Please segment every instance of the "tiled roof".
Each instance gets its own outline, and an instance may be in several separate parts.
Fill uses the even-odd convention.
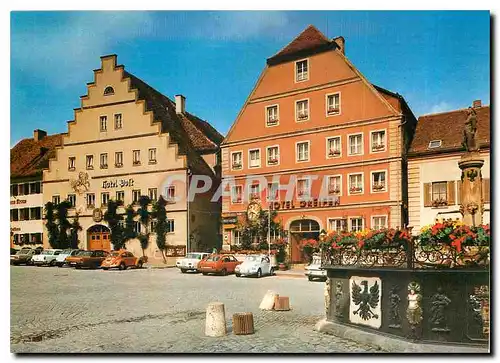
[[[465,122],[467,118],[467,108],[448,112],[426,115],[419,117],[415,134],[410,150],[410,154],[437,153],[447,151],[458,151],[463,150],[462,141],[463,143],[463,133]],[[489,147],[490,143],[490,106],[475,108],[477,119],[477,135],[480,147]],[[429,142],[434,140],[441,140],[441,147],[428,149]]]
[[[42,175],[42,170],[48,167],[49,159],[55,156],[55,150],[56,146],[60,146],[62,142],[62,134],[56,134],[52,135],[46,136],[39,141],[37,141],[33,138],[27,138],[20,141],[11,149],[10,158],[10,168],[11,178],[37,177]]]
[[[124,76],[130,79],[132,88],[137,89],[139,94],[139,99],[145,100],[147,109],[153,112],[155,120],[161,121],[162,128],[162,132],[168,132],[173,142],[177,143],[179,152],[184,155],[188,155],[188,165],[198,171],[204,170],[207,171],[208,166],[198,154],[209,151],[216,151],[223,138],[215,129],[206,122],[201,120],[195,116],[186,112],[185,115],[178,115],[176,112],[175,102],[174,102],[135,76],[125,71]]]

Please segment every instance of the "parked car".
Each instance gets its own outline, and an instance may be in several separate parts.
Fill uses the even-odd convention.
[[[55,263],[56,266],[61,267],[67,264],[66,259],[68,257],[74,256],[83,250],[77,249],[65,249],[59,253],[56,258]]]
[[[223,275],[226,275],[230,273],[234,273],[236,266],[242,263],[242,261],[238,261],[233,255],[223,255],[213,254],[204,259],[200,261],[198,267],[204,276],[210,273],[215,273]]]
[[[66,258],[66,262],[70,267],[74,267],[78,269],[83,267],[94,268],[99,268],[104,259],[110,254],[106,251],[100,250],[94,250],[92,251],[81,251],[75,255]]]
[[[245,276],[255,276],[259,278],[264,275],[274,275],[274,267],[271,266],[271,262],[269,256],[265,255],[255,255],[250,255],[246,256],[243,262],[239,265],[235,267],[235,273],[236,277]]]
[[[12,248],[11,246],[10,251],[10,255],[15,255],[19,250],[15,248]]]
[[[182,273],[186,273],[188,271],[194,271],[198,272],[198,268],[199,262],[211,254],[208,253],[200,252],[190,252],[184,257],[176,260],[176,267],[179,268]]]
[[[306,277],[307,276],[309,281],[314,281],[312,280],[316,279],[323,281],[326,281],[327,277],[326,270],[324,270],[320,269],[321,265],[321,256],[319,255],[313,255],[313,257],[311,263],[305,267],[306,272],[305,273]]]
[[[21,265],[19,264],[33,265],[32,257],[35,255],[40,254],[42,250],[41,248],[37,248],[33,249],[29,247],[22,247],[15,255],[11,255],[10,259],[10,263],[13,265]]]
[[[134,256],[131,252],[124,250],[114,251],[109,254],[104,260],[101,264],[101,268],[105,270],[112,268],[117,268],[120,270],[124,270],[130,267],[141,268],[146,260],[142,257],[138,257]]]
[[[60,249],[46,249],[48,250],[43,250],[40,254],[32,256],[32,260],[33,264],[39,266],[43,265],[54,266],[56,261],[57,256],[63,251]]]

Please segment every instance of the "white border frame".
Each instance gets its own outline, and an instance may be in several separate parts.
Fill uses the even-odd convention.
[[[279,126],[280,122],[280,109],[279,104],[273,104],[265,106],[265,127],[274,127]],[[276,124],[270,125],[268,123],[268,109],[274,107],[278,108],[277,109],[277,118],[278,120]]]
[[[230,154],[230,161],[229,159],[230,166],[230,170],[233,171],[237,171],[242,170],[244,169],[244,165],[243,150],[237,150],[235,151],[231,151]],[[235,153],[241,153],[241,167],[236,169],[233,168],[233,154],[237,154]]]
[[[369,134],[370,139],[369,144],[369,153],[372,154],[381,153],[387,151],[388,147],[387,139],[388,141],[387,133],[387,129],[378,129],[376,130],[370,130]],[[384,145],[384,149],[375,151],[373,149],[373,145],[372,141],[373,141],[372,135],[378,132],[384,132],[384,142],[383,140]]]
[[[230,197],[230,202],[231,204],[235,204],[240,205],[238,204],[243,204],[243,200],[244,198],[243,193],[243,189],[244,189],[243,185],[233,185],[231,186]],[[241,189],[241,202],[233,201],[233,189],[237,189],[235,188],[240,187]],[[237,196],[237,195],[238,194],[234,195]]]
[[[364,154],[364,133],[362,132],[355,132],[357,133],[347,134],[347,139],[346,143],[347,149],[347,156],[363,156]],[[361,135],[361,152],[358,154],[351,154],[350,151],[350,137],[353,136],[358,136],[356,135]]]
[[[261,148],[251,148],[253,149],[248,149],[248,169],[257,169],[262,167],[262,152]],[[251,166],[251,159],[250,154],[252,151],[256,151],[257,149],[259,152],[259,165],[257,166]]]
[[[335,177],[340,177],[340,193],[335,196],[343,196],[343,185],[342,174],[333,174],[331,175],[326,175],[327,179],[327,193],[330,197],[329,189],[328,191],[329,187],[330,183],[329,184],[330,178]]]
[[[373,194],[383,193],[388,192],[388,174],[387,169],[382,169],[380,170],[374,170],[370,171],[370,193]],[[381,173],[379,172],[384,172],[385,174],[385,186],[384,190],[380,191],[374,191],[373,188],[373,174],[376,173]]]
[[[381,228],[388,228],[388,225],[389,219],[387,214],[384,215],[372,215],[370,218],[370,229],[374,229],[373,227],[374,224],[373,219],[379,217],[385,217],[385,222],[386,220],[385,226]]]
[[[346,220],[347,224],[347,228],[349,229],[349,218],[337,217],[328,217],[327,220],[327,230],[332,231],[334,231],[330,229],[330,221],[337,220]]]
[[[103,153],[99,153],[99,169],[108,169],[109,167],[109,153],[107,152],[101,152]],[[102,160],[102,155],[106,155],[106,160],[107,162],[106,167],[103,167]]]
[[[280,165],[281,157],[280,149],[280,145],[273,145],[269,146],[266,146],[266,153],[265,157],[266,161],[266,166],[269,167],[279,166]],[[277,148],[278,150],[278,160],[277,164],[269,164],[268,161],[269,161],[268,156],[268,150],[271,148]]]
[[[100,204],[99,204],[102,208],[102,206],[106,206],[108,204],[106,203],[105,205],[103,202],[103,196],[104,194],[108,194],[108,203],[111,199],[110,192],[108,191],[104,192],[103,190],[100,194]]]
[[[363,216],[359,215],[360,216],[349,216],[348,219],[348,231],[350,232],[354,231],[352,229],[352,220],[355,219],[361,219],[362,223],[360,232],[361,230],[362,232],[365,228],[365,222]]]
[[[104,132],[108,132],[108,125],[109,127],[107,120],[108,122],[108,118],[107,115],[99,115],[99,131],[100,133]],[[107,118],[106,119],[106,130],[102,130],[101,119],[103,117]]]
[[[113,118],[114,128],[112,129],[117,130],[122,130],[123,128],[123,113],[113,113]],[[116,128],[116,115],[121,115],[122,119],[121,117],[121,126],[120,128]]]
[[[341,115],[342,113],[341,99],[342,99],[340,90],[336,92],[333,92],[325,94],[325,116],[328,117],[333,117]],[[338,95],[339,97],[339,112],[334,114],[329,114],[328,111],[328,97],[331,96],[335,96],[333,95]]]
[[[117,194],[118,193],[120,192],[123,193],[123,198],[122,200],[125,205],[125,190],[118,190],[116,191],[115,192],[115,200],[118,201],[119,201]]]
[[[124,155],[123,151],[115,151],[114,160],[114,166],[118,168],[122,168],[124,165]],[[122,159],[121,165],[120,166],[117,162],[117,154],[120,153],[121,153]]]
[[[294,101],[294,106],[295,122],[298,123],[306,122],[310,120],[310,109],[311,111],[310,103],[310,98],[306,98],[302,99],[299,99]],[[307,101],[307,118],[299,120],[298,118],[297,109],[297,104],[300,102],[304,102],[302,101]]]
[[[308,58],[299,59],[295,61],[294,62],[293,72],[295,73],[293,75],[294,79],[294,83],[300,83],[304,82],[309,81],[310,77],[310,69],[311,64],[309,56]],[[307,62],[307,77],[306,79],[298,80],[297,66],[297,63],[305,61]]]
[[[148,148],[148,164],[152,165],[157,164],[158,161],[157,160],[158,153],[157,152],[157,148],[155,147],[153,148]],[[155,150],[155,158],[154,160],[150,159],[150,152],[151,150]]]
[[[61,195],[59,194],[55,194],[53,195],[52,196],[50,201],[54,204],[54,197],[58,197],[59,199],[59,204],[61,200]]]
[[[341,158],[343,154],[342,151],[342,136],[340,135],[335,135],[333,136],[326,136],[325,139],[325,153],[326,159],[332,159]],[[329,139],[339,138],[340,142],[340,155],[336,156],[329,156]]]
[[[364,177],[364,172],[363,171],[359,172],[347,173],[347,194],[348,196],[353,195],[361,195],[365,194],[365,190],[364,185],[365,182]],[[361,179],[362,187],[362,191],[358,193],[351,194],[350,189],[350,176],[355,175],[359,175],[360,173],[362,177]]]
[[[310,162],[311,158],[311,140],[303,140],[295,142],[295,162],[298,163],[303,163]],[[298,160],[299,153],[298,150],[298,144],[302,144],[303,143],[307,143],[308,145],[308,159],[306,160]]]

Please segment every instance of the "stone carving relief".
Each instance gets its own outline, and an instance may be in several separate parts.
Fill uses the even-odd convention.
[[[390,322],[389,327],[392,328],[401,328],[401,322],[400,307],[401,299],[399,295],[399,286],[396,285],[391,288],[389,295],[389,318]]]
[[[408,296],[407,294],[408,306],[406,312],[406,316],[411,328],[410,338],[417,338],[417,329],[420,325],[423,319],[422,312],[421,301],[422,303],[422,296],[420,292],[421,288],[419,283],[412,281],[408,286]]]
[[[430,314],[429,321],[432,327],[432,331],[437,332],[449,332],[450,330],[447,326],[447,319],[446,312],[447,308],[451,301],[443,292],[441,287],[438,286],[437,293],[432,296],[430,303]]]
[[[349,319],[352,323],[366,325],[379,329],[381,325],[381,308],[380,304],[381,296],[381,282],[380,278],[370,277],[364,277],[352,276],[349,281],[350,287],[350,308]]]
[[[72,189],[77,193],[80,195],[88,191],[90,187],[89,177],[88,173],[84,172],[79,172],[78,177],[78,179],[74,179],[70,180],[70,184]]]
[[[340,318],[344,317],[343,316],[342,308],[343,292],[342,283],[341,281],[337,281],[335,287],[335,315]]]

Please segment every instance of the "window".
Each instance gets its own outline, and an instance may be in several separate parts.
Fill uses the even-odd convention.
[[[87,195],[86,193],[87,208],[91,208],[95,207],[95,194],[93,193],[88,193]]]
[[[104,93],[105,96],[109,95],[113,95],[114,93],[114,89],[110,86],[109,86],[105,88]]]
[[[119,202],[124,202],[125,196],[125,195],[124,191],[117,191],[116,194],[116,200]]]
[[[138,203],[139,199],[140,199],[141,191],[139,190],[133,190],[132,193],[132,202],[134,203]]]
[[[167,196],[167,201],[174,201],[175,199],[176,193],[175,186],[169,186],[167,189],[166,198]]]
[[[41,219],[42,209],[41,207],[33,207],[35,208],[30,208],[30,219],[33,220],[39,220]]]
[[[297,195],[298,199],[305,199],[310,198],[310,180],[306,178],[307,179],[298,179],[297,182]]]
[[[327,138],[327,158],[337,157],[341,156],[341,138],[342,137],[338,136],[337,137],[333,137]]]
[[[171,233],[175,232],[175,227],[174,220],[170,219],[167,219],[166,223],[167,225],[167,233]]]
[[[249,150],[249,167],[252,168],[256,167],[260,167],[260,149],[255,149],[253,150]]]
[[[298,61],[295,63],[296,67],[296,82],[299,82],[308,80],[308,60],[300,60],[302,61]]]
[[[76,206],[76,195],[74,194],[68,194],[67,199],[69,202],[71,206],[71,208],[75,208]]]
[[[156,164],[157,160],[156,159],[156,148],[150,148],[148,151],[149,164]]]
[[[150,225],[150,231],[153,233],[155,233],[156,228],[157,224],[157,220],[151,220]]]
[[[251,184],[249,190],[249,199],[256,199],[260,197],[260,184]]]
[[[296,101],[296,121],[305,121],[309,119],[309,105],[308,100],[299,100],[301,101]]]
[[[88,170],[92,170],[93,168],[93,155],[87,155],[86,158],[86,169]]]
[[[364,174],[361,173],[357,174],[353,174],[349,175],[349,194],[359,194],[363,192],[363,175]]]
[[[118,167],[122,167],[123,165],[123,152],[115,152],[115,166]]]
[[[140,150],[133,150],[133,165],[139,165],[141,164],[140,159]]]
[[[432,185],[432,205],[435,206],[446,205],[448,204],[447,199],[447,182],[433,182]]]
[[[22,208],[20,209],[19,210],[20,214],[19,219],[20,221],[29,220],[30,216],[29,215],[29,208]]]
[[[363,230],[363,222],[362,218],[351,218],[350,221],[350,230],[354,232]]]
[[[379,230],[385,228],[387,228],[387,217],[385,216],[373,216],[372,219],[372,229]]]
[[[363,141],[362,134],[356,134],[354,135],[349,135],[349,155],[359,155],[363,153],[363,147],[362,143]]]
[[[19,187],[18,190],[19,195],[29,195],[29,183],[22,183],[24,184],[19,184],[18,187]]]
[[[114,117],[115,125],[115,129],[122,129],[123,125],[122,120],[122,114],[115,114]]]
[[[136,234],[140,234],[141,232],[141,223],[138,221],[134,221],[134,231]]]
[[[149,197],[151,201],[156,201],[158,200],[157,195],[157,188],[149,188],[148,191],[148,197]]]
[[[101,169],[105,169],[108,168],[108,154],[106,153],[102,153],[104,154],[100,154],[100,167]]]
[[[238,203],[242,203],[242,186],[240,185],[235,185],[237,186],[232,186],[231,191],[231,202],[234,204]]]
[[[243,166],[242,153],[240,150],[239,152],[235,152],[231,153],[231,167],[233,170],[237,170],[242,169]]]
[[[29,194],[40,194],[42,190],[42,183],[40,182],[33,182],[29,184]]]
[[[268,183],[267,196],[267,200],[270,201],[275,201],[279,200],[279,186],[280,188],[279,182],[271,182],[273,183]]]
[[[274,105],[266,107],[266,122],[267,126],[273,126],[278,125],[279,121],[278,105]]]
[[[305,142],[300,142],[296,144],[296,158],[297,162],[304,162],[309,161],[309,142],[307,141]]]
[[[442,143],[442,140],[433,140],[429,142],[428,148],[436,148],[441,147]]]
[[[109,201],[109,194],[108,192],[105,192],[101,193],[101,206],[107,206],[107,205]]]
[[[385,151],[385,143],[386,145],[385,136],[386,135],[385,131],[375,131],[371,133],[371,150],[372,152],[376,152]]]
[[[334,195],[338,196],[341,195],[341,178],[340,174],[335,176],[329,176],[328,179],[328,194],[330,195]]]
[[[60,202],[60,196],[58,195],[56,195],[52,197],[52,202],[54,205],[58,205]]]
[[[372,192],[381,192],[386,191],[386,173],[385,171],[381,171],[379,172],[373,172],[371,173],[372,177]]]
[[[232,230],[233,236],[233,244],[238,246],[241,245],[241,232],[236,230]]]
[[[347,219],[337,218],[333,219],[330,219],[328,220],[329,224],[329,230],[337,232],[343,231],[347,231]]]
[[[68,170],[70,171],[74,171],[76,167],[76,157],[69,157],[68,162]]]
[[[325,97],[327,97],[326,104],[326,110],[327,116],[337,115],[340,114],[340,95],[341,94],[338,93],[334,94],[329,94]]]
[[[18,194],[18,185],[16,184],[11,184],[10,193],[11,196],[17,196]]]
[[[19,219],[19,210],[17,209],[11,209],[10,212],[10,221],[18,221]]]
[[[103,132],[107,131],[107,116],[100,116],[100,131]]]
[[[270,165],[278,165],[279,163],[279,147],[277,146],[267,147],[267,164]]]

